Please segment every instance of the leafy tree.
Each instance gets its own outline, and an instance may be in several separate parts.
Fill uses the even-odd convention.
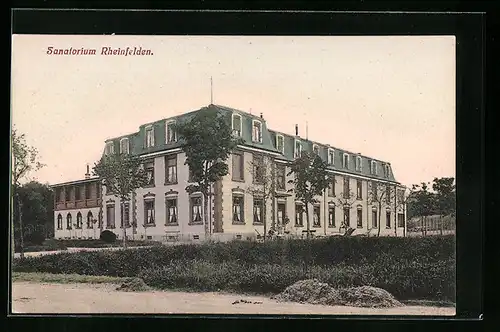
[[[36,171],[45,166],[39,160],[37,148],[29,146],[26,142],[24,134],[19,134],[15,128],[13,128],[11,134],[11,155],[12,159],[11,172],[11,212],[12,248],[14,253],[15,243],[15,220],[13,211],[16,210],[19,212],[18,217],[19,222],[21,258],[24,258],[23,220],[22,211],[22,204],[20,199],[14,199],[18,194],[21,180],[27,177],[30,172]],[[14,203],[15,200],[17,204]]]
[[[275,191],[275,174],[276,170],[275,163],[272,157],[261,154],[254,154],[254,158],[249,163],[249,170],[252,172],[254,181],[252,185],[246,190],[253,196],[257,196],[261,198],[263,202],[263,209],[262,214],[264,229],[264,242],[268,234],[267,231],[267,210],[268,202],[274,201]]]
[[[398,189],[396,190],[400,190],[401,194],[397,196],[397,203],[396,207],[401,207],[403,210],[403,214],[408,218],[409,218],[408,211],[408,206],[411,202],[413,198],[414,192],[413,188],[403,187],[405,188]],[[404,225],[403,232],[403,236],[406,236],[406,225]],[[405,219],[405,223],[407,222]]]
[[[378,216],[377,217],[378,224],[377,231],[377,236],[380,236],[381,226],[381,219],[382,207],[386,205],[390,205],[390,203],[394,199],[395,193],[394,188],[387,184],[379,182],[372,181],[370,185],[371,189],[368,196],[368,200],[369,204],[376,205],[377,209]]]
[[[303,203],[305,207],[307,227],[307,238],[310,239],[309,205],[317,202],[316,196],[322,195],[325,189],[328,188],[331,178],[327,172],[327,165],[320,157],[313,153],[303,152],[300,157],[294,160],[290,166],[291,169],[288,175],[294,175],[294,179],[288,181],[295,186],[289,190],[295,192],[295,198]]]
[[[455,180],[453,177],[444,177],[442,178],[434,178],[432,187],[435,192],[435,201],[436,205],[435,207],[440,217],[440,223],[439,221],[441,235],[443,232],[443,227],[442,220],[443,216],[448,215],[454,215],[455,213],[456,207]]]
[[[174,126],[174,130],[178,132],[179,140],[183,142],[182,149],[186,156],[185,164],[188,165],[191,175],[191,183],[186,188],[187,193],[201,192],[204,203],[204,219],[205,233],[207,237],[211,234],[211,227],[208,223],[208,200],[213,184],[229,173],[226,161],[231,153],[238,145],[244,143],[241,139],[234,137],[229,119],[214,108],[210,106],[197,112],[189,119],[177,122]]]
[[[413,190],[411,201],[410,200],[411,205],[412,215],[416,216],[421,217],[422,222],[422,226],[421,230],[423,235],[427,234],[426,233],[427,223],[427,217],[431,215],[435,214],[435,209],[436,205],[435,196],[432,192],[429,191],[429,183],[423,182],[419,185],[412,185],[412,192]]]
[[[109,193],[116,197],[120,200],[121,218],[121,223],[123,231],[123,246],[126,247],[126,230],[130,225],[125,223],[123,219],[124,215],[124,204],[129,201],[136,189],[144,187],[148,181],[148,177],[147,173],[144,169],[140,158],[129,154],[110,154],[104,156],[93,166],[93,175],[100,177]]]

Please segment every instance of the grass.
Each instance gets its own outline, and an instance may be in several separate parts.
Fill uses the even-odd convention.
[[[74,274],[62,274],[40,273],[34,273],[12,272],[12,282],[28,282],[51,283],[59,283],[64,284],[77,283],[100,284],[121,284],[129,281],[134,278],[113,277],[107,276],[94,276]]]

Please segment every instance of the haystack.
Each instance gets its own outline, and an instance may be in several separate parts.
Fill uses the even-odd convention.
[[[344,288],[338,290],[339,294],[340,301],[342,305],[360,307],[384,308],[404,306],[404,305],[394,298],[394,296],[385,290],[380,288],[368,286],[362,286],[360,287]]]
[[[295,302],[317,304],[329,304],[337,301],[338,294],[334,288],[325,283],[323,283],[316,279],[305,280],[299,281],[288,287],[281,293],[272,298],[279,301]]]
[[[118,291],[135,292],[148,291],[152,289],[149,286],[145,284],[144,280],[140,278],[133,278],[133,279],[123,282],[120,286],[115,289]]]

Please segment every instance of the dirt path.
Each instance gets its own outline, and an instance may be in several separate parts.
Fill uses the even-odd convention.
[[[224,314],[349,314],[376,315],[455,315],[455,308],[445,308],[406,306],[401,308],[381,309],[357,308],[353,307],[316,305],[293,303],[280,303],[265,297],[212,293],[160,292],[162,291],[130,293],[115,291],[116,285],[104,284],[97,285],[85,284],[50,284],[19,282],[14,282],[12,293],[13,297],[12,306],[13,313],[146,313],[165,314],[169,313]],[[243,299],[253,303],[232,303]]]

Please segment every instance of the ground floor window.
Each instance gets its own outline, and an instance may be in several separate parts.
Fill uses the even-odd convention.
[[[107,205],[106,210],[106,227],[109,228],[115,228],[115,208],[114,204],[112,205]]]
[[[93,228],[93,217],[92,212],[89,211],[87,215],[87,228],[89,229]]]
[[[193,223],[200,223],[203,221],[202,216],[202,202],[201,197],[191,197],[190,200],[191,212],[191,216],[190,216],[192,224]]]
[[[358,207],[357,212],[357,226],[358,228],[362,228],[363,227],[362,214],[362,207]]]
[[[296,204],[295,207],[296,216],[295,221],[296,226],[303,226],[304,216],[305,213],[304,208],[302,204]]]
[[[144,206],[145,224],[147,225],[151,225],[155,224],[155,200],[153,199],[148,199],[144,201]]]
[[[390,211],[386,211],[386,228],[390,228],[391,226],[391,213]]]
[[[243,223],[244,221],[244,216],[243,212],[244,210],[244,200],[243,196],[238,195],[234,195],[232,201],[232,209],[233,213],[232,220],[235,223]]]
[[[63,218],[61,214],[58,214],[57,219],[57,228],[58,230],[62,230],[63,228]]]
[[[321,225],[320,220],[320,206],[314,206],[313,211],[313,226],[319,227]]]
[[[344,213],[344,227],[350,227],[350,208],[348,207],[344,207],[343,211]]]
[[[260,198],[254,198],[253,203],[253,223],[259,223],[257,224],[263,223],[263,213],[264,207],[263,200]]]
[[[67,229],[70,230],[72,229],[72,217],[70,213],[68,213],[67,216],[66,220],[67,222]]]
[[[83,224],[82,215],[79,211],[77,214],[76,228],[79,229],[81,229]]]
[[[333,205],[329,205],[328,210],[328,223],[329,227],[335,227],[335,206]]]
[[[405,218],[404,213],[399,213],[398,216],[398,227],[404,227],[405,225]]]
[[[373,228],[377,228],[378,226],[378,216],[377,211],[378,210],[374,209],[372,211],[372,224]]]
[[[176,224],[178,223],[177,202],[177,198],[167,198],[166,201],[166,224]]]
[[[124,223],[126,228],[130,226],[130,212],[129,203],[127,202],[122,204],[122,210],[121,214],[122,218],[121,222],[121,226],[122,228]]]

